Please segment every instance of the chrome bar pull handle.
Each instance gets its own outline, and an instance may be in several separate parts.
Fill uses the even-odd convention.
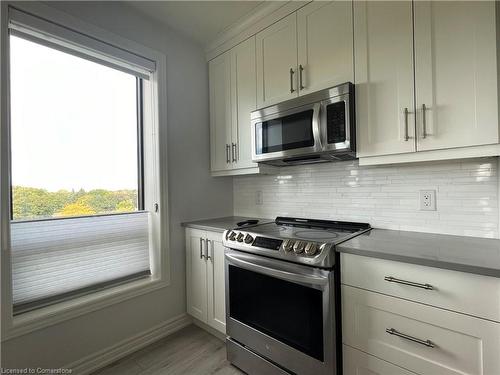
[[[405,128],[404,137],[404,141],[408,141],[409,140],[408,127],[408,108],[404,108],[404,119],[405,125],[404,123]]]
[[[232,162],[236,162],[237,161],[236,158],[236,144],[234,143],[231,144],[232,161]]]
[[[205,256],[207,260],[209,260],[214,261],[212,260],[213,254],[213,241],[208,239],[206,239],[206,254]],[[211,246],[211,252],[212,256],[210,255],[209,254],[209,243]]]
[[[401,279],[396,278],[391,276],[385,276],[384,279],[386,281],[410,286],[428,290],[434,290],[434,288],[432,285],[425,283],[427,284],[418,283]]]
[[[226,163],[230,163],[230,159],[229,152],[230,148],[229,144],[226,144]]]
[[[426,127],[426,109],[427,109],[425,104],[422,104],[422,137],[424,140],[427,136]]]
[[[296,90],[294,90],[293,79],[294,72],[293,68],[290,68],[289,72],[290,76],[290,93],[292,93]]]
[[[299,68],[299,89],[301,90],[305,89],[305,86],[303,84],[303,73],[304,69],[302,65],[300,63]]]
[[[202,259],[206,256],[203,253],[203,247],[204,239],[202,238],[200,238],[200,259]]]
[[[404,339],[423,345],[428,347],[433,348],[436,346],[432,341],[428,340],[423,340],[400,332],[393,328],[386,328],[386,333],[397,336]]]

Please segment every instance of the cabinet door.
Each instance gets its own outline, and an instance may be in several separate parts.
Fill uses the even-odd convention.
[[[342,337],[345,344],[409,370],[424,375],[485,375],[500,374],[500,324],[466,315],[372,292],[343,285],[342,290]]]
[[[415,1],[415,35],[416,87],[418,150],[428,150],[498,143],[497,46],[495,19],[495,1],[465,1],[461,2],[433,1]],[[424,130],[423,104],[426,106],[425,117],[425,139]]]
[[[257,163],[252,163],[251,156],[251,136],[250,113],[256,109],[256,54],[255,35],[237,46],[232,51],[231,59],[232,83],[232,96],[233,126],[232,131],[235,150],[236,168],[245,168],[256,167]]]
[[[224,248],[222,244],[222,233],[212,233],[208,232],[209,247],[208,251],[209,257],[207,262],[208,302],[208,324],[219,331],[225,334],[226,330],[225,299],[225,280],[224,257]]]
[[[305,94],[346,82],[354,82],[353,43],[353,26],[352,1],[311,2],[297,12],[299,79],[299,95]]]
[[[209,62],[210,118],[210,134],[211,156],[211,171],[228,170],[231,166],[230,161],[231,127],[231,106],[230,83],[230,51],[219,56]]]
[[[190,229],[186,229],[186,281],[187,303],[187,311],[189,314],[203,322],[207,322],[207,265],[205,257],[206,236],[206,232]]]
[[[260,32],[256,36],[257,70],[257,104],[259,108],[271,105],[297,96],[297,60],[296,13],[293,13]]]
[[[345,345],[343,345],[343,375],[414,375],[415,373],[405,370],[399,367],[375,357]]]
[[[408,1],[354,1],[354,26],[356,102],[356,120],[358,139],[358,153],[359,157],[404,153],[415,151],[414,133],[415,129],[414,102],[412,2]]]

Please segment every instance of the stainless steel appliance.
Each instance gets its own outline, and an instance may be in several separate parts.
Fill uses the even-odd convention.
[[[251,112],[252,153],[252,160],[255,162],[281,166],[340,160],[348,160],[356,158],[356,142],[354,96],[354,84],[346,83],[341,85],[306,95],[272,106]]]
[[[340,326],[339,276],[336,267],[335,245],[371,229],[369,224],[279,217],[275,221],[241,229],[226,230],[223,235],[223,243],[225,247],[225,260],[227,352],[229,361],[249,374],[309,374],[324,375],[340,374],[341,359]]]

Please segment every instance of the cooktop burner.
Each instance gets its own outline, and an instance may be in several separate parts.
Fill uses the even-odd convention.
[[[326,230],[324,232],[317,230],[296,230],[294,234],[297,238],[301,239],[310,240],[316,240],[329,241],[333,240],[339,236],[339,233],[337,233]]]
[[[237,250],[255,253],[277,258],[281,258],[288,261],[323,267],[329,267],[333,266],[332,254],[335,246],[370,229],[370,224],[360,223],[281,217],[277,217],[275,221],[238,229],[228,230],[224,232],[223,242],[224,246]]]

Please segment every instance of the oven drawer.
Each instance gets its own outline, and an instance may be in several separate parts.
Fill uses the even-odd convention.
[[[342,286],[343,340],[345,344],[422,375],[487,375],[500,374],[500,324],[392,297],[347,286]]]
[[[353,286],[438,307],[500,322],[500,279],[491,277],[405,263],[385,260],[349,254],[341,254],[342,284]],[[406,285],[400,282],[408,281],[419,284]],[[421,287],[426,284],[431,285],[432,289],[425,289]]]

